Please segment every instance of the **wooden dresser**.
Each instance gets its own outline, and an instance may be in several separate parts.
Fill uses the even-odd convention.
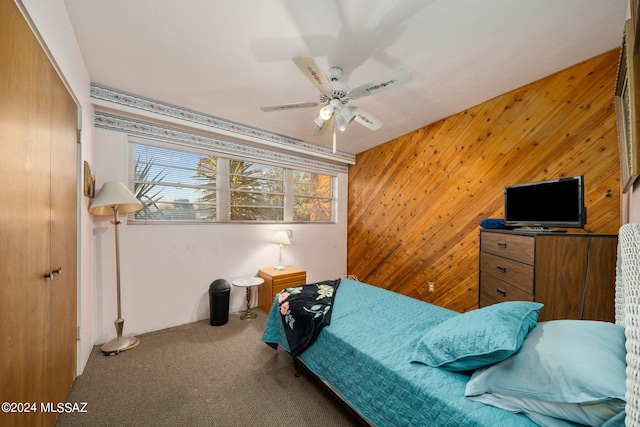
[[[277,270],[274,268],[264,268],[259,270],[258,275],[260,278],[264,279],[264,283],[259,288],[258,307],[268,314],[271,308],[274,296],[286,288],[306,284],[306,271],[292,266],[286,266],[286,270]]]
[[[614,321],[614,305],[617,235],[605,234],[585,234],[492,230],[481,230],[480,243],[479,307],[506,301],[536,301],[544,304],[539,316],[539,321],[558,319],[578,319]]]

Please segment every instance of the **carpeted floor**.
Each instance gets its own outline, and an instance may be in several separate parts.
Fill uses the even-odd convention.
[[[96,345],[83,374],[77,378],[66,401],[71,403],[86,404],[85,413],[62,413],[55,424],[59,427],[74,426],[277,426],[356,426],[357,421],[308,376],[294,377],[292,357],[280,349],[276,351],[260,341],[267,315],[255,308],[258,318],[248,321],[240,320],[237,314],[230,315],[228,323],[222,326],[210,326],[207,320],[142,335],[139,346],[114,356],[104,356]]]

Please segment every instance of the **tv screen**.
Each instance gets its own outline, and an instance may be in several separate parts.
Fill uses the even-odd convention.
[[[586,208],[584,204],[584,179],[582,175],[574,177],[509,186],[504,188],[504,196],[505,226],[512,227],[533,227],[537,229],[545,229],[549,227],[566,228],[584,228],[586,221]]]

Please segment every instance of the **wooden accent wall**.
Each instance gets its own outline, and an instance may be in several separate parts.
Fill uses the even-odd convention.
[[[587,229],[573,232],[617,233],[620,223],[620,171],[613,97],[619,51],[617,49],[503,95],[357,155],[356,164],[349,169],[348,246],[348,274],[355,275],[362,281],[461,312],[478,308],[479,221],[484,218],[503,217],[503,186],[584,174],[588,214]],[[429,292],[428,282],[434,282],[435,292]]]

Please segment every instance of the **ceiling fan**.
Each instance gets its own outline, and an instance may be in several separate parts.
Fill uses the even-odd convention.
[[[338,67],[330,67],[325,76],[318,72],[319,68],[311,57],[298,56],[292,60],[320,92],[319,102],[301,102],[260,107],[262,111],[267,112],[312,107],[322,104],[319,114],[314,120],[316,127],[313,135],[321,135],[325,132],[327,127],[333,126],[333,152],[336,153],[336,130],[344,131],[349,123],[355,121],[373,131],[377,130],[384,124],[379,119],[355,106],[345,105],[352,99],[362,98],[411,81],[413,76],[410,71],[404,68],[391,73],[365,84],[352,89],[345,83],[339,80],[342,76],[342,69]]]

